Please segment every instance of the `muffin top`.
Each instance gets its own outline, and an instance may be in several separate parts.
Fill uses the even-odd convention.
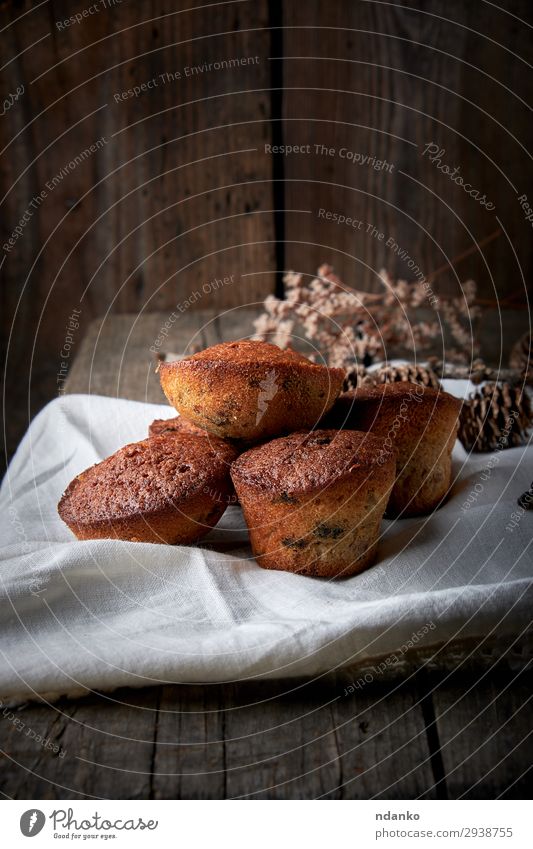
[[[266,361],[274,363],[295,362],[307,363],[313,365],[307,358],[291,349],[283,350],[273,344],[261,341],[243,340],[217,344],[186,358],[179,362],[206,362],[219,361],[238,364],[251,362]]]
[[[108,458],[83,472],[72,481],[59,502],[58,511],[63,521],[76,523],[106,521],[144,513],[154,513],[168,508],[169,504],[181,504],[212,483],[223,483],[228,478],[229,466],[236,454],[233,448],[215,437],[201,438],[190,434],[167,432],[124,447]]]
[[[360,398],[385,396],[390,397],[398,397],[404,394],[418,390],[418,394],[423,395],[432,393],[436,395],[438,390],[428,387],[406,381],[395,381],[375,384],[369,383],[363,383],[355,389],[350,390],[344,395]]]
[[[401,398],[414,396],[421,399],[427,399],[433,403],[437,399],[443,403],[455,407],[462,402],[458,399],[443,390],[443,389],[405,381],[398,381],[390,383],[370,384],[363,384],[355,389],[344,393],[342,397],[350,397],[358,401],[372,400],[381,398],[395,400]]]
[[[181,360],[160,364],[160,372],[192,367],[215,368],[231,368],[237,371],[247,372],[251,368],[270,366],[279,368],[296,366],[316,370],[325,370],[336,373],[344,379],[344,369],[329,369],[325,366],[312,362],[301,354],[291,349],[281,349],[275,345],[263,341],[244,340],[217,344]]]
[[[461,407],[461,401],[443,390],[404,381],[380,384],[364,384],[339,396],[330,412],[325,419],[326,424],[334,425],[357,426],[357,421],[366,428],[375,417],[379,417],[379,424],[385,426],[401,411],[405,418],[401,420],[417,423],[430,417],[434,411],[439,415],[456,417]]]
[[[210,435],[207,431],[195,425],[182,416],[175,416],[168,419],[157,419],[152,422],[149,427],[149,435],[153,436],[164,433],[173,432],[187,433],[208,438]]]
[[[258,489],[291,494],[312,492],[351,474],[357,470],[368,470],[375,465],[383,465],[383,457],[395,463],[394,454],[386,449],[383,440],[368,433],[348,430],[318,430],[311,432],[297,432],[285,437],[279,438],[243,453],[232,465],[231,472],[233,480]]]

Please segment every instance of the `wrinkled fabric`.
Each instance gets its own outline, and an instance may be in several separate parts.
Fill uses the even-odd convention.
[[[38,697],[50,699],[96,690],[164,683],[240,681],[253,678],[311,675],[390,654],[409,643],[420,646],[473,637],[521,634],[531,622],[533,556],[531,550],[533,511],[520,512],[515,500],[532,482],[533,446],[468,456],[459,442],[454,449],[454,483],[449,500],[430,517],[383,522],[377,564],[360,575],[334,582],[258,568],[252,556],[240,507],[231,506],[214,530],[196,546],[168,546],[108,540],[78,542],[59,518],[56,504],[72,477],[125,444],[145,437],[151,420],[173,415],[169,407],[94,396],[72,395],[53,400],[32,423],[11,464],[0,492],[1,567],[0,572],[0,699],[11,704]],[[447,381],[446,389],[461,397],[468,387],[463,381]]]

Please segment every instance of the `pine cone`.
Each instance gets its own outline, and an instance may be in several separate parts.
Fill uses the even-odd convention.
[[[363,383],[367,382],[368,374],[365,367],[361,365],[355,365],[346,370],[346,374],[344,382],[343,391],[348,391],[356,388]]]
[[[383,366],[370,372],[363,366],[357,365],[347,370],[346,374],[344,391],[355,388],[364,384],[379,384],[405,381],[433,387],[437,389],[441,386],[437,376],[432,369],[412,364],[393,366]]]
[[[502,375],[501,370],[497,371],[487,366],[481,358],[477,358],[472,361],[470,365],[460,365],[439,360],[435,357],[430,357],[428,360],[438,378],[464,379],[468,379],[475,384],[479,384],[491,380],[504,379],[507,375]],[[513,377],[519,377],[518,373]]]
[[[458,437],[467,451],[485,452],[517,446],[526,442],[528,429],[532,426],[532,411],[529,396],[519,387],[504,382],[500,383],[487,383],[464,402],[461,412]]]
[[[389,383],[403,381],[429,386],[436,389],[440,388],[440,383],[436,374],[432,369],[413,364],[405,364],[407,365],[389,366],[384,366],[372,372],[369,376],[373,379],[375,383]]]

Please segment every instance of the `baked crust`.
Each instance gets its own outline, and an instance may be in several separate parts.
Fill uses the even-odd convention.
[[[149,425],[148,436],[153,436],[168,432],[193,434],[197,436],[209,436],[210,434],[202,428],[198,427],[186,419],[182,416],[177,416],[167,419],[156,419]]]
[[[190,543],[202,538],[218,521],[226,508],[231,491],[229,468],[237,453],[233,448],[215,437],[201,439],[191,434],[169,432],[127,445],[108,458],[83,472],[70,483],[58,505],[59,515],[79,539],[116,538],[139,542]]]
[[[265,568],[283,570],[318,577],[345,577],[367,568],[375,560],[380,522],[394,482],[395,470],[395,454],[385,448],[384,441],[370,434],[350,431],[320,430],[312,433],[301,432],[277,439],[244,453],[232,464],[231,473],[249,531],[252,549],[259,565]]]
[[[153,436],[165,433],[184,433],[207,439],[212,440],[216,443],[220,438],[193,424],[182,416],[176,416],[165,420],[157,419],[152,422],[149,427],[149,436]],[[236,457],[248,447],[244,442],[233,440],[221,440],[232,446]],[[228,497],[228,504],[237,504],[238,500],[232,483],[230,478],[230,493]]]
[[[177,411],[194,424],[221,437],[255,442],[295,430],[313,427],[332,406],[342,387],[344,371],[315,364],[294,351],[280,349],[266,342],[242,341],[219,344],[180,361],[161,364],[159,368],[161,384],[167,398]]]
[[[387,509],[387,515],[407,517],[429,513],[439,505],[449,490],[451,479],[451,453],[456,439],[461,401],[442,390],[401,381],[396,383],[373,385],[363,385],[340,396],[324,422],[331,426],[369,431],[386,440],[387,445],[395,448],[397,456],[397,478]]]

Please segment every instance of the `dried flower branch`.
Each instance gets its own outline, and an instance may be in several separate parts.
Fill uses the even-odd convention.
[[[368,365],[376,359],[416,352],[418,358],[427,356],[444,329],[451,341],[457,345],[447,357],[457,362],[466,362],[471,352],[477,353],[478,347],[472,337],[472,326],[480,313],[476,302],[476,284],[467,280],[462,287],[462,295],[437,299],[426,280],[411,281],[395,280],[383,269],[379,276],[384,288],[381,293],[373,293],[348,287],[335,275],[331,266],[324,264],[318,270],[317,276],[306,286],[302,274],[290,272],[283,276],[287,294],[283,300],[269,295],[264,303],[265,311],[255,322],[255,338],[270,341],[283,348],[290,344],[292,335],[303,333],[331,366],[350,368],[357,362]],[[413,311],[425,305],[439,315],[433,320],[422,320]]]

